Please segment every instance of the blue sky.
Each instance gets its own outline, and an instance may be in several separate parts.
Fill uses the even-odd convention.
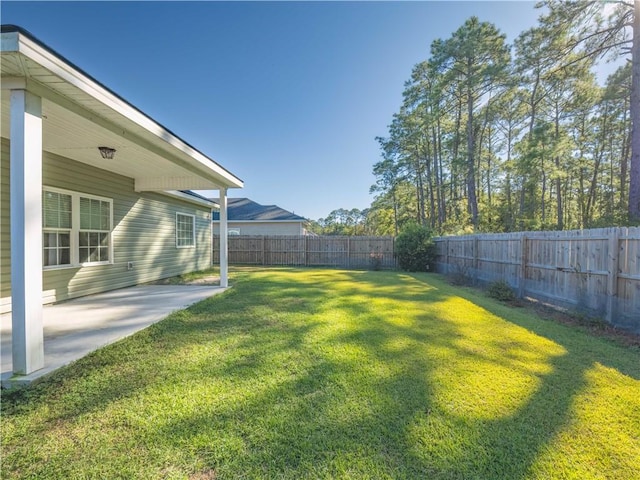
[[[367,208],[370,204],[369,187],[373,184],[372,165],[380,159],[376,136],[385,136],[393,114],[399,109],[404,81],[408,79],[413,65],[428,58],[431,41],[447,37],[472,15],[496,24],[511,43],[520,31],[535,25],[538,13],[530,2],[237,2],[15,2],[1,1],[1,22],[19,25],[118,94],[244,180],[244,190],[230,190],[230,196],[245,196],[264,204],[273,204],[315,220],[338,208]]]

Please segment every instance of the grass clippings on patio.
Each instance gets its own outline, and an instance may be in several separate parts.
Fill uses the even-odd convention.
[[[324,270],[239,270],[232,278],[235,288],[174,315],[144,331],[94,353],[28,390],[2,394],[2,478],[245,478],[570,479],[640,479],[640,351],[504,305],[471,290],[452,287],[436,275]]]

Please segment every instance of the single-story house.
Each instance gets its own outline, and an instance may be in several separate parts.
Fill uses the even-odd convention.
[[[261,205],[247,198],[228,198],[228,235],[263,235],[267,236],[280,235],[290,235],[297,236],[309,234],[307,227],[308,220],[300,216],[274,205]],[[213,216],[213,223],[214,235],[219,235],[219,213],[214,211]],[[219,199],[213,198],[209,199],[218,205]]]
[[[223,226],[220,284],[227,286],[226,227],[226,197],[228,188],[242,188],[243,181],[19,27],[4,24],[1,29],[1,64],[0,225],[1,229],[0,274],[0,306],[3,312],[12,311],[12,345],[14,373],[28,374],[43,367],[42,305],[85,295],[116,289],[209,267],[212,263],[211,210],[219,208]],[[219,191],[221,201],[216,204],[190,191],[192,189],[213,189]]]

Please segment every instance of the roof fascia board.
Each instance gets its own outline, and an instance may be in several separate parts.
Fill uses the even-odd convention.
[[[75,68],[25,35],[18,32],[3,33],[2,51],[17,51],[45,68],[55,75],[89,95],[116,112],[135,123],[196,161],[200,166],[213,171],[226,182],[225,187],[234,188],[243,188],[243,182],[219,165],[204,155],[188,145],[169,131],[129,104],[115,95]],[[5,49],[5,36],[13,35],[17,37],[16,42],[7,41],[7,48]]]

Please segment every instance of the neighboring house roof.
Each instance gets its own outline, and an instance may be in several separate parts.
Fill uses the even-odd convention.
[[[227,203],[228,221],[280,221],[307,222],[305,218],[283,209],[275,205],[261,205],[247,198],[229,198]],[[219,221],[219,212],[213,212],[213,221]],[[219,201],[218,198],[209,199],[218,205]]]
[[[180,192],[191,196],[196,198],[197,199],[207,202],[212,203],[211,200],[197,193],[190,190],[183,190]]]
[[[47,120],[43,133],[43,148],[49,152],[135,179],[135,191],[159,191],[197,189],[241,188],[244,184],[239,178],[128,102],[20,27],[12,25],[1,25],[2,89],[26,90],[42,98],[42,114]],[[2,136],[9,138],[9,98],[2,95]],[[116,157],[107,162],[102,161],[98,154],[97,146],[106,146],[117,149]]]
[[[166,190],[159,193],[186,201],[195,204],[202,206],[205,206],[211,209],[220,207],[218,205],[207,198],[197,193],[190,190]]]

